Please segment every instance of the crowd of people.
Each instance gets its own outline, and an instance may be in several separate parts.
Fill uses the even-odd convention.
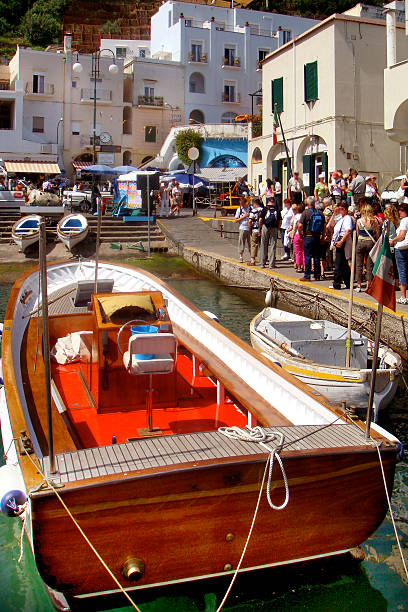
[[[344,177],[341,171],[332,171],[328,185],[324,179],[324,174],[320,175],[313,196],[307,196],[298,172],[294,172],[288,184],[288,196],[280,207],[282,190],[279,181],[277,193],[275,189],[276,182],[268,179],[265,188],[259,197],[242,196],[234,219],[239,225],[239,238],[238,249],[240,262],[244,261],[245,247],[250,253],[250,265],[255,265],[259,254],[259,265],[265,268],[269,259],[269,268],[276,268],[276,248],[280,238],[284,252],[282,260],[293,263],[296,272],[303,275],[299,279],[306,283],[325,279],[328,271],[333,271],[333,282],[330,287],[337,290],[350,287],[352,250],[352,235],[356,230],[356,249],[355,266],[356,292],[361,292],[371,284],[373,272],[373,254],[369,255],[383,231],[387,231],[390,242],[397,288],[399,283],[401,294],[397,301],[401,304],[408,304],[406,293],[408,274],[408,173],[401,182],[401,188],[404,192],[403,202],[398,205],[387,205],[383,212],[374,174],[363,178],[355,169],[350,169],[350,174]]]

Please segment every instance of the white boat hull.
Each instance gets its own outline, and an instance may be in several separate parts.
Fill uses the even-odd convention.
[[[13,225],[11,234],[13,240],[19,247],[20,251],[24,253],[27,248],[39,241],[39,223],[42,218],[38,215],[28,215],[20,219]]]
[[[58,224],[57,229],[57,238],[66,246],[69,251],[74,247],[81,242],[88,236],[89,230],[88,224],[86,218],[82,215],[75,213],[62,218]],[[76,220],[81,224],[80,227],[69,227],[68,223],[72,220]]]
[[[356,368],[339,367],[324,365],[292,355],[263,335],[258,332],[258,325],[261,315],[257,315],[251,323],[250,332],[252,346],[274,362],[323,395],[331,402],[337,404],[343,401],[360,409],[367,408],[370,387],[371,369],[367,368],[362,369]],[[380,411],[388,406],[395,395],[398,385],[401,368],[401,360],[397,354],[383,346],[379,350],[379,358],[384,361],[386,367],[377,369],[376,378],[376,388],[374,396],[374,417],[376,421]],[[301,321],[310,319],[268,307],[265,312],[269,321]]]

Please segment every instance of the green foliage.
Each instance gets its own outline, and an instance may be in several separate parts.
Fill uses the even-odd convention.
[[[191,161],[188,156],[188,150],[192,147],[197,147],[200,152],[200,156],[197,161],[199,162],[201,155],[201,147],[203,140],[203,138],[197,131],[190,129],[178,132],[176,136],[175,142],[177,154],[180,160],[186,165],[190,165]]]
[[[68,0],[36,0],[31,8],[24,16],[21,23],[21,32],[30,44],[44,46],[60,41],[61,36],[61,27],[64,8],[68,4]]]
[[[0,35],[9,35],[17,30],[21,20],[27,10],[31,7],[33,0],[0,0]]]
[[[102,34],[120,34],[121,30],[120,25],[120,19],[116,19],[118,20],[112,21],[114,22],[108,21],[101,27],[100,32]]]

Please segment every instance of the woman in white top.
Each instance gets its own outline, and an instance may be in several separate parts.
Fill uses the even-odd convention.
[[[408,244],[404,244],[407,242],[408,220],[408,203],[401,203],[399,207],[400,224],[398,228],[398,235],[390,241],[390,245],[395,247],[395,254],[399,277],[401,293],[400,297],[397,301],[397,303],[407,305],[408,301],[406,294],[408,278]]]
[[[291,226],[294,215],[291,200],[287,197],[284,201],[284,205],[281,214],[282,220],[280,228],[280,232],[281,240],[284,251],[284,255],[282,258],[283,261],[286,261],[290,259],[290,246],[285,246],[285,234]]]
[[[159,193],[161,205],[160,208],[160,218],[164,217],[165,214],[168,219],[169,215],[169,205],[170,191],[168,181],[164,181],[160,188]]]
[[[239,203],[240,204],[236,212],[235,217],[235,221],[239,223],[239,240],[238,242],[239,260],[242,264],[243,261],[243,256],[245,248],[245,245],[247,245],[248,251],[251,252],[250,241],[249,214],[250,216],[251,209],[246,197],[241,197]]]
[[[274,190],[274,186],[271,180],[272,179],[266,179],[266,185],[262,191],[261,193],[261,197],[266,205],[271,201],[274,199],[275,192]]]
[[[328,224],[334,223],[334,217],[338,215],[340,216],[334,227],[331,249],[335,251],[335,265],[333,285],[329,288],[340,290],[342,281],[348,289],[350,286],[350,267],[348,261],[351,257],[353,222],[352,218],[348,213],[348,207],[346,202],[342,201],[335,209],[332,218]]]

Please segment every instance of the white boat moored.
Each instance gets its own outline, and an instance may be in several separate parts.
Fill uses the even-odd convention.
[[[89,229],[87,220],[83,214],[73,213],[62,218],[59,222],[57,228],[57,233],[58,239],[64,243],[66,247],[70,250],[76,245],[85,239],[88,235]]]
[[[39,224],[41,220],[41,216],[34,214],[20,218],[12,227],[12,237],[14,241],[19,247],[22,253],[31,245],[39,241]]]

